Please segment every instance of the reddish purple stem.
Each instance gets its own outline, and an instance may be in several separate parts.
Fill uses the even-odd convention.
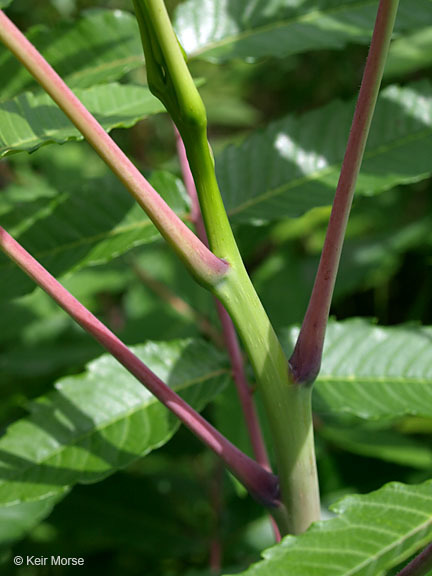
[[[368,134],[378,93],[385,61],[391,37],[397,6],[396,0],[381,0],[379,6],[372,39],[349,137],[336,192],[320,261],[307,311],[302,326],[290,363],[293,380],[300,384],[313,383],[320,369],[326,327],[345,234],[358,174],[362,160]]]
[[[140,360],[101,322],[74,297],[35,259],[0,226],[0,247],[5,253],[10,258],[48,294],[79,324],[109,352],[155,396],[189,428],[198,438],[218,455],[233,473],[259,501],[268,506],[278,506],[278,478],[252,460],[232,444],[179,396],[165,384]]]

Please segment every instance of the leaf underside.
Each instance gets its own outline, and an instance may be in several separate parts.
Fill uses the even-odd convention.
[[[428,542],[432,536],[432,481],[416,486],[408,486],[397,483],[389,484],[377,491],[363,496],[348,496],[331,508],[339,517],[314,524],[307,532],[297,537],[289,536],[284,539],[281,544],[264,552],[264,560],[240,574],[247,576],[382,576],[386,570],[408,558]]]

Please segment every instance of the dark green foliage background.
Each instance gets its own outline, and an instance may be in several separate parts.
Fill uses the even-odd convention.
[[[3,547],[1,573],[28,576],[83,574],[114,576],[161,575],[203,576],[209,574],[209,554],[215,541],[220,542],[224,574],[246,569],[272,541],[268,518],[189,433],[182,428],[168,444],[102,482],[78,486],[17,544]],[[384,326],[432,324],[432,210],[431,180],[426,177],[403,181],[378,195],[367,189],[355,200],[331,313],[338,320],[361,316]],[[91,259],[88,267],[74,250],[57,260],[51,255],[46,266],[63,277],[64,284],[128,344],[208,335],[192,315],[218,325],[211,297],[195,284],[161,241],[140,245],[142,236],[117,236],[106,257]],[[194,76],[206,79],[201,91],[208,110],[210,139],[217,158],[229,144],[242,142],[251,132],[290,114],[307,114],[335,101],[350,101],[357,93],[367,52],[366,41],[352,39],[341,50],[333,46],[297,52],[281,58],[264,57],[250,63],[238,58],[218,63],[194,59],[190,65]],[[0,421],[3,432],[10,423],[26,415],[27,402],[51,390],[57,378],[82,372],[86,363],[102,354],[100,349],[40,292],[19,277],[21,298],[0,301]],[[418,483],[431,477],[432,465],[432,418],[402,417],[379,424],[319,413],[316,424],[318,466],[324,508],[344,494],[370,492],[391,480]],[[329,215],[326,205],[291,219],[276,215],[260,222],[234,217],[235,233],[254,283],[278,332],[301,321],[306,307]],[[115,227],[142,217],[129,215],[131,201],[119,191],[103,164],[86,144],[73,142],[60,146],[50,145],[32,154],[13,155],[0,164],[0,216],[9,227],[19,229],[24,215],[40,214],[60,189],[79,217],[87,198],[102,210],[106,191],[121,200],[105,225]],[[128,131],[114,130],[113,137],[144,171],[171,171],[179,175],[171,126],[166,116],[160,114],[143,120]],[[383,86],[432,80],[432,62],[423,55],[432,47],[432,10],[422,27],[399,31],[397,48],[391,58]],[[95,7],[131,10],[130,1],[36,0],[29,11],[27,0],[16,0],[7,12],[22,29],[44,23],[51,29],[61,22],[75,20],[82,10]],[[204,414],[249,452],[236,395],[228,386],[206,409]],[[84,556],[85,568],[13,568],[11,558],[16,554]],[[181,186],[162,178],[162,192],[171,194],[177,211],[184,216],[188,208]],[[143,68],[132,66],[120,82],[145,83]],[[137,269],[145,270],[153,280],[170,288],[168,295],[138,276]],[[187,312],[180,313],[172,304],[174,293],[188,304]],[[61,206],[52,204],[49,209],[55,224],[63,214]],[[33,233],[27,221],[26,238],[38,237],[37,218]],[[355,433],[345,438],[342,431],[348,420]],[[220,178],[228,207],[232,201]],[[172,13],[179,2],[167,2]],[[348,132],[339,135],[344,143]],[[324,182],[329,191],[333,182]]]

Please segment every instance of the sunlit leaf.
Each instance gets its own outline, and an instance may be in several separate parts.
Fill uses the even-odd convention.
[[[300,116],[288,116],[269,125],[266,129],[255,132],[239,145],[227,147],[216,159],[217,174],[227,210],[233,221],[259,222],[299,216],[315,207],[328,205],[332,203],[353,115],[354,103],[335,101],[326,106]],[[380,193],[396,185],[419,181],[429,176],[432,171],[428,151],[432,143],[432,85],[426,81],[402,87],[390,86],[384,90],[379,98],[356,189],[357,194],[371,195]]]
[[[187,53],[191,56],[213,61],[223,61],[238,58],[250,60],[270,56],[283,58],[289,55],[311,50],[334,49],[343,48],[348,43],[369,44],[377,11],[378,1],[372,0],[346,0],[342,2],[335,0],[297,0],[290,2],[283,0],[262,1],[240,0],[233,2],[226,0],[189,0],[180,4],[176,14],[175,25],[181,42]],[[430,0],[401,0],[395,31],[415,29],[420,25],[432,24],[431,5]]]
[[[69,140],[82,140],[83,136],[65,115],[46,94],[40,94],[24,93],[9,101],[0,102],[0,157],[12,152],[25,151],[31,152],[48,143],[63,143]],[[139,120],[151,114],[161,112],[163,108],[159,101],[153,97],[147,88],[129,85],[109,84],[94,87],[85,90],[77,89],[76,95],[107,131],[117,127],[131,127]]]

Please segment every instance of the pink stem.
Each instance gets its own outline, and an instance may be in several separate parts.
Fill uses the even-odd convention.
[[[256,409],[251,388],[246,377],[243,359],[234,325],[228,313],[219,300],[215,298],[216,307],[221,323],[225,346],[229,355],[233,372],[233,376],[246,424],[252,448],[256,461],[264,468],[271,472],[269,460]],[[178,154],[184,182],[191,201],[191,212],[190,217],[195,226],[198,236],[204,244],[208,245],[208,240],[201,212],[197,193],[193,177],[190,169],[184,144],[178,129],[174,126]],[[280,541],[280,533],[276,523],[272,517],[271,519],[276,541]]]
[[[313,382],[319,373],[326,328],[342,248],[356,183],[378,94],[397,10],[398,0],[380,0],[375,26],[350,133],[337,188],[321,257],[309,304],[290,364],[293,380],[300,384]]]
[[[0,39],[7,47],[23,64],[79,130],[116,175],[148,215],[163,236],[175,250],[193,274],[206,284],[213,284],[227,271],[228,265],[213,254],[180,219],[159,195],[68,87],[60,77],[36,49],[0,9]]]
[[[253,398],[253,392],[247,380],[243,359],[234,325],[229,315],[221,303],[217,299],[216,303],[218,314],[221,322],[225,345],[229,354],[233,371],[233,375],[246,423],[252,447],[256,461],[262,466],[270,471],[270,465]]]
[[[67,312],[85,330],[92,336],[143,384],[205,444],[218,455],[233,473],[259,501],[270,507],[278,505],[278,479],[247,456],[232,444],[179,396],[165,384],[142,362],[102,323],[61,285],[53,276],[0,226],[0,247],[8,257],[12,260]]]

